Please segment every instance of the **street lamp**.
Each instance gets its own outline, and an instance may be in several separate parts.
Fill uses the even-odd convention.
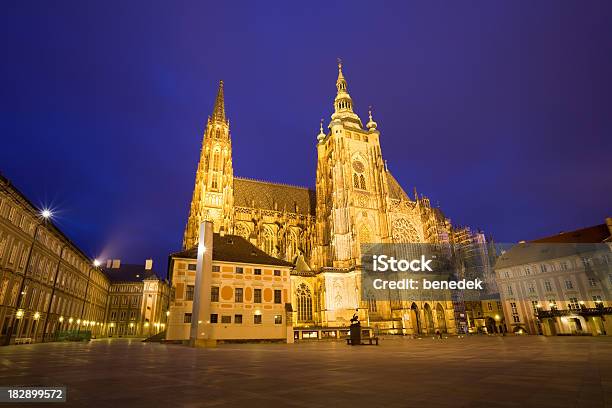
[[[37,223],[34,233],[32,242],[29,250],[25,268],[20,284],[16,306],[18,308],[20,308],[25,294],[25,285],[32,257],[33,250],[36,242],[38,231],[41,225],[46,225],[47,221],[53,216],[52,212],[48,209],[43,209],[39,214],[42,219],[41,222]],[[10,327],[8,329],[4,344],[5,345],[9,345],[13,336],[15,321],[13,320]],[[21,318],[17,318],[19,321],[17,329],[17,334],[19,334],[21,322]],[[17,310],[16,317],[19,312]],[[21,315],[23,317],[23,310]]]

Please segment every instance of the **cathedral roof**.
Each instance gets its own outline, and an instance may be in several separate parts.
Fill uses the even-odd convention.
[[[292,263],[270,256],[247,240],[241,236],[233,235],[221,235],[218,233],[213,233],[213,260],[217,261],[234,262],[252,264],[293,267]],[[197,259],[197,247],[171,254],[171,257]]]
[[[397,181],[388,170],[387,172],[387,183],[389,192],[389,196],[393,199],[404,199],[402,200],[410,201],[409,197]]]
[[[315,191],[308,188],[262,181],[245,178],[234,177],[234,205],[240,207],[256,208],[265,210],[284,211],[306,215],[315,215],[316,206]]]

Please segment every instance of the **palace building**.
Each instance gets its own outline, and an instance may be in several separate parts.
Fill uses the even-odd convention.
[[[240,236],[270,256],[292,264],[290,302],[294,310],[294,327],[345,327],[357,309],[361,320],[388,332],[408,334],[433,333],[437,330],[453,333],[456,326],[453,301],[402,300],[399,304],[373,301],[367,296],[362,296],[360,284],[362,243],[421,243],[447,245],[452,243],[454,231],[450,221],[439,208],[432,207],[428,198],[416,194],[409,196],[390,172],[384,159],[380,141],[384,138],[370,112],[365,126],[355,111],[341,63],[339,64],[332,118],[324,129],[321,123],[319,134],[312,138],[316,148],[317,170],[313,189],[234,176],[233,168],[232,136],[225,109],[224,82],[220,82],[212,114],[206,124],[190,207],[183,240],[184,253],[171,256],[177,262],[183,262],[184,256],[197,245],[200,223],[212,220],[215,234]],[[308,299],[308,310],[304,311],[304,298]]]

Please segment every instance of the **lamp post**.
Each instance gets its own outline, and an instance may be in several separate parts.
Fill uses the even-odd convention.
[[[52,216],[52,212],[48,209],[44,209],[39,213],[43,220],[37,224],[34,233],[33,239],[29,251],[24,272],[21,281],[18,294],[16,306],[17,311],[22,310],[22,316],[23,318],[23,309],[21,309],[21,304],[25,295],[24,290],[28,272],[29,270],[33,251],[36,241],[39,228],[42,224],[46,226],[47,222]],[[19,333],[22,318],[18,318],[16,312],[16,319],[13,319],[6,335],[4,345],[9,345],[12,338],[15,326],[15,320],[19,320],[17,330]]]

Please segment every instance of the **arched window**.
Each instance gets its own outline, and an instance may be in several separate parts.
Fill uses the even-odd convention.
[[[211,185],[211,189],[214,191],[218,191],[218,178],[217,174],[213,174],[212,177]]]
[[[270,255],[274,255],[274,234],[271,228],[265,227],[263,233],[263,250]]]
[[[287,234],[286,251],[286,258],[288,261],[292,261],[298,254],[298,240],[297,235],[295,232],[291,231]]]
[[[250,234],[249,231],[248,227],[244,224],[240,223],[235,225],[234,234],[242,237],[246,239],[248,239]]]
[[[359,175],[356,173],[354,173],[353,176],[353,183],[355,188],[360,188]]]
[[[360,187],[361,189],[366,190],[366,184],[365,177],[362,173],[359,177],[359,181]]]
[[[301,283],[296,290],[297,310],[298,314],[297,318],[298,322],[312,321],[312,297],[310,289],[305,283]]]
[[[213,163],[212,167],[214,171],[219,171],[220,169],[220,152],[219,150],[215,150],[213,154]]]
[[[215,136],[218,140],[220,137],[220,130],[221,129],[217,128],[215,134]]]

